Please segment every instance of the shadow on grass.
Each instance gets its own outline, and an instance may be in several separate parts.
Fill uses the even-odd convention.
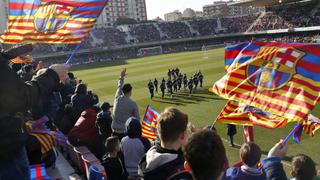
[[[152,101],[169,104],[173,105],[184,106],[191,104],[199,104],[202,102],[208,102],[211,100],[224,100],[223,98],[219,97],[216,95],[208,92],[206,88],[202,89],[198,88],[198,89],[194,91],[194,93],[190,95],[188,91],[184,89],[175,93],[171,96],[170,96],[166,93],[165,97],[163,98],[159,97],[155,97]]]

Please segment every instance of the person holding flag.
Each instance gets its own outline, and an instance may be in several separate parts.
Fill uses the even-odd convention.
[[[34,77],[32,81],[22,82],[17,75],[8,65],[8,61],[24,53],[31,51],[33,46],[28,45],[13,49],[9,51],[0,53],[0,100],[0,125],[1,129],[0,134],[0,179],[15,179],[20,180],[29,179],[29,166],[24,145],[26,140],[27,134],[23,127],[24,122],[25,120],[22,115],[25,112],[41,101],[42,97],[46,97],[60,86],[60,82],[64,83],[67,79],[68,65],[53,65],[38,75]]]

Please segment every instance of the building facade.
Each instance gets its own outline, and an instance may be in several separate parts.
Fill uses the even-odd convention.
[[[266,9],[263,7],[246,7],[229,5],[229,3],[233,3],[235,1],[231,0],[229,1],[217,1],[212,4],[203,6],[203,15],[209,17],[215,17],[234,16],[241,16],[250,14],[254,13],[258,13],[263,11]]]
[[[147,19],[146,5],[145,0],[109,0],[108,4],[103,11],[97,21],[97,27],[107,27],[114,26],[116,21],[120,18],[128,18],[133,19],[137,21],[146,21]]]
[[[175,11],[168,13],[164,14],[164,17],[165,21],[175,21],[179,20],[182,16],[182,14],[179,10],[175,10]]]
[[[8,13],[7,8],[7,0],[0,0],[0,34],[2,34],[5,30],[7,26]]]

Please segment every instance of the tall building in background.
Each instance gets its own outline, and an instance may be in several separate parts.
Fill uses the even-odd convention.
[[[128,0],[128,17],[137,21],[146,21],[147,19],[146,5],[145,0]]]
[[[7,26],[8,13],[7,8],[7,0],[0,0],[0,34],[2,34],[6,28]]]
[[[109,0],[108,6],[106,7],[100,16],[97,22],[97,27],[109,27],[114,25],[116,21],[120,18],[128,18],[133,19],[137,21],[146,21],[147,19],[146,5],[145,0]]]

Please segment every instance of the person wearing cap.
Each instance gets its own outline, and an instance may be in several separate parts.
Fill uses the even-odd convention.
[[[101,107],[102,112],[101,112],[97,115],[96,124],[97,127],[99,131],[99,133],[102,139],[102,142],[105,142],[107,138],[111,136],[112,134],[112,127],[111,129],[112,118],[110,108],[114,107],[112,106],[107,102],[105,102],[101,105],[100,109]]]
[[[126,136],[126,131],[125,124],[129,117],[134,117],[140,120],[139,115],[139,110],[137,105],[135,101],[134,101],[130,98],[132,94],[132,86],[129,84],[124,84],[124,79],[126,75],[126,69],[125,69],[121,71],[120,77],[118,83],[118,87],[116,93],[114,102],[114,106],[112,116],[113,119],[112,124],[113,136],[118,136],[120,140],[125,136]]]
[[[0,179],[17,180],[25,180],[30,179],[28,159],[26,154],[25,145],[28,136],[24,126],[25,120],[23,114],[41,101],[43,97],[48,97],[52,92],[60,86],[60,82],[64,83],[66,81],[67,77],[68,66],[64,65],[53,65],[49,68],[44,70],[40,73],[33,77],[32,81],[24,82],[19,78],[15,71],[10,68],[8,64],[10,60],[33,50],[31,45],[26,45],[4,52],[0,52],[0,129],[1,127],[0,136]]]

